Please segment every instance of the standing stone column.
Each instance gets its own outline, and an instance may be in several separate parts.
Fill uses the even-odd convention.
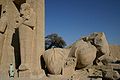
[[[1,14],[2,12],[2,15],[0,19],[0,65],[1,63],[2,50],[5,37],[5,32],[8,25],[7,24],[7,14],[6,10],[2,9]],[[7,7],[7,6],[6,5],[6,7]]]
[[[26,0],[26,3],[28,3],[32,6],[34,11],[35,11],[36,15],[36,27],[34,35],[35,35],[35,40],[34,53],[32,55],[32,66],[31,71],[32,69],[32,75],[38,75],[43,74],[41,68],[40,58],[42,54],[43,54],[45,49],[44,48],[44,43],[45,45],[44,40],[44,34],[45,28],[44,30],[45,26],[44,28],[45,25],[44,20],[45,22],[44,9],[45,5],[43,4],[45,4],[45,0]]]
[[[3,44],[2,55],[1,64],[0,68],[1,68],[0,80],[8,80],[9,76],[9,72],[8,74],[10,64],[13,64],[14,68],[15,66],[15,62],[14,53],[14,49],[12,45],[11,46],[12,41],[12,37],[15,29],[14,30],[15,26],[15,19],[18,14],[19,14],[15,6],[12,1],[13,0],[3,0],[2,7],[3,8],[5,8],[6,4],[7,6],[6,11],[8,20],[7,18],[7,27],[5,33],[5,39]]]
[[[19,68],[19,70],[23,70],[25,71],[27,70],[32,71],[30,70],[31,68],[31,62],[32,56],[31,56],[33,53],[34,46],[33,48],[34,44],[34,32],[36,25],[35,26],[36,21],[36,17],[34,12],[30,5],[28,3],[24,3],[21,5],[20,14],[23,16],[21,16],[18,24],[18,26],[20,22],[20,26],[18,27],[19,29],[20,46],[21,58],[21,64]]]
[[[43,75],[43,72],[41,68],[40,58],[41,56],[44,52],[44,1],[46,0],[26,0],[26,3],[29,3],[33,9],[35,13],[36,17],[35,22],[36,20],[35,25],[35,29],[33,33],[34,37],[34,43],[33,41],[34,46],[30,48],[34,49],[33,50],[33,53],[28,56],[28,55],[25,57],[29,57],[29,62],[26,62],[30,64],[30,71],[32,74],[33,76],[34,74],[37,79],[40,75],[40,78],[42,73]],[[0,2],[4,2],[1,4],[7,5],[8,7],[8,11],[7,11],[9,15],[8,18],[8,28],[6,30],[5,35],[5,39],[3,47],[2,58],[1,63],[2,65],[0,66],[1,70],[0,77],[1,80],[8,80],[9,76],[8,73],[10,64],[12,63],[15,68],[15,63],[14,59],[15,61],[14,49],[12,45],[11,45],[13,33],[16,31],[14,31],[16,27],[16,18],[20,15],[16,7],[13,2],[15,0],[0,0]],[[23,0],[19,0],[17,1],[21,1]],[[22,72],[21,73],[22,75]]]

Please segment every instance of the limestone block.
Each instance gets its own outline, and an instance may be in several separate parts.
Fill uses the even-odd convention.
[[[102,32],[95,32],[91,34],[88,36],[87,42],[88,41],[92,41],[92,43],[102,55],[103,54],[109,55],[110,52],[109,47],[105,34]]]
[[[75,52],[78,47],[80,47],[80,45],[85,46],[83,47],[87,47],[87,45],[83,45],[86,43],[82,40],[80,40],[76,41],[76,42],[72,47],[69,54],[69,57],[76,57],[76,53]]]
[[[64,76],[68,76],[68,77],[72,75],[73,75],[73,74],[75,71],[76,62],[76,58],[68,57],[66,60],[65,64],[64,65],[64,69],[63,74]]]
[[[102,71],[98,70],[94,68],[91,68],[87,69],[87,70],[89,74],[89,76],[87,76],[91,79],[89,80],[102,80]]]
[[[22,77],[30,77],[31,75],[31,74],[30,70],[24,70],[22,71],[23,70],[19,71],[18,76],[19,74],[20,79]]]
[[[61,73],[63,69],[64,63],[64,53],[63,49],[57,48],[51,48],[53,49],[46,50],[44,54],[43,55],[44,60],[47,68],[50,73],[56,75],[62,74]]]
[[[45,17],[45,12],[44,14],[45,10],[45,0],[26,0],[26,3],[29,3],[31,7],[32,7],[34,11],[36,16],[35,23],[36,27],[35,25],[34,38],[35,36],[34,41],[35,39],[34,43],[35,41],[34,50],[33,49],[34,53],[32,55],[32,59],[31,57],[32,62],[32,66],[31,67],[33,68],[31,68],[33,75],[40,75],[44,72],[41,70],[41,66],[40,57],[44,52],[45,51],[44,42],[45,44],[44,40],[45,42],[44,38],[45,26],[44,28],[45,21],[44,23],[45,19],[44,21]]]
[[[79,47],[77,43],[77,47],[75,51],[75,55],[77,59],[76,69],[77,68],[82,68],[87,66],[91,64],[92,64],[96,57],[96,51],[97,51],[95,47],[89,43],[85,42],[82,40],[79,41]],[[75,46],[76,48],[76,45]],[[74,47],[74,46],[73,45],[73,47]]]
[[[105,79],[114,80],[118,80],[120,77],[119,73],[116,71],[103,71],[103,78]]]
[[[104,33],[96,33],[97,35],[94,40],[94,43],[98,50],[99,50],[104,54],[109,54],[110,50],[109,51],[109,46]]]
[[[87,36],[80,38],[86,42],[89,42],[97,48],[97,52],[96,57],[95,64],[99,65],[99,64],[101,61],[102,60],[108,56],[110,55],[109,45],[108,44],[105,34],[102,32],[95,32]]]
[[[34,31],[33,29],[35,26],[35,18],[36,20],[35,15],[33,11],[33,10],[28,3],[25,3],[21,5],[21,9],[20,12],[23,16],[22,17],[23,21],[18,21],[21,22],[17,24],[19,25],[21,23],[21,25],[19,27],[19,31],[20,41],[20,45],[21,59],[21,64],[19,68],[20,70],[25,69],[30,69],[31,63],[31,56],[33,53],[34,39],[34,33],[33,35]]]

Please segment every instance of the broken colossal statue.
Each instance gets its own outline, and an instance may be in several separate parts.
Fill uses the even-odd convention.
[[[43,55],[43,59],[44,57],[45,64],[50,74],[57,75],[63,74],[63,69],[65,61],[64,52],[64,50],[60,48],[54,48],[46,50],[44,54]]]
[[[109,51],[109,46],[104,33],[102,32],[95,32],[87,36],[80,38],[81,39],[77,41],[72,45],[69,55],[71,57],[76,57],[77,59],[76,68],[81,68],[86,66],[91,63],[98,64],[98,65],[102,63],[98,63],[100,62],[104,59],[108,57],[106,56],[109,56],[110,50]]]
[[[85,41],[88,42],[89,42],[97,48],[96,61],[95,62],[96,64],[107,56],[109,56],[110,50],[109,51],[109,47],[105,34],[102,32],[95,32],[89,35],[89,36],[81,38]]]
[[[93,33],[88,36],[83,38],[83,40],[88,41],[86,42],[90,42],[99,50],[97,51],[101,52],[101,54],[105,55],[109,55],[110,52],[109,47],[105,34],[102,32],[95,32]]]
[[[71,53],[73,57],[75,57],[77,60],[76,65],[76,69],[84,68],[85,67],[89,65],[92,65],[94,60],[95,60],[96,56],[97,49],[90,43],[88,43],[82,40],[77,41],[72,47],[71,50],[72,53]]]

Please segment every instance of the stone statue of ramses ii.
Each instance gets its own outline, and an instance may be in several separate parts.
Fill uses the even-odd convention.
[[[21,54],[20,52],[21,56],[21,64],[19,68],[21,70],[28,70],[30,65],[29,66],[31,59],[30,61],[31,54],[33,54],[34,39],[34,32],[35,28],[36,24],[35,26],[36,21],[35,14],[33,10],[29,4],[28,3],[24,3],[21,5],[20,14],[20,15],[17,21],[16,20],[17,26],[18,29],[19,27],[19,37],[20,41],[19,39],[20,43],[20,50]]]

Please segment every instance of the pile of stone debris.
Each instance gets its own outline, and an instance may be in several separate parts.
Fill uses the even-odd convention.
[[[47,76],[49,76],[45,79],[55,80],[53,79],[62,80],[119,80],[120,78],[120,61],[117,59],[113,59],[112,54],[111,56],[109,45],[107,41],[104,33],[102,32],[96,32],[84,37],[81,38],[73,44],[72,45],[71,47],[63,49],[57,48],[53,48],[45,51],[44,55],[43,53],[43,57],[45,64],[44,70],[45,70]]]

